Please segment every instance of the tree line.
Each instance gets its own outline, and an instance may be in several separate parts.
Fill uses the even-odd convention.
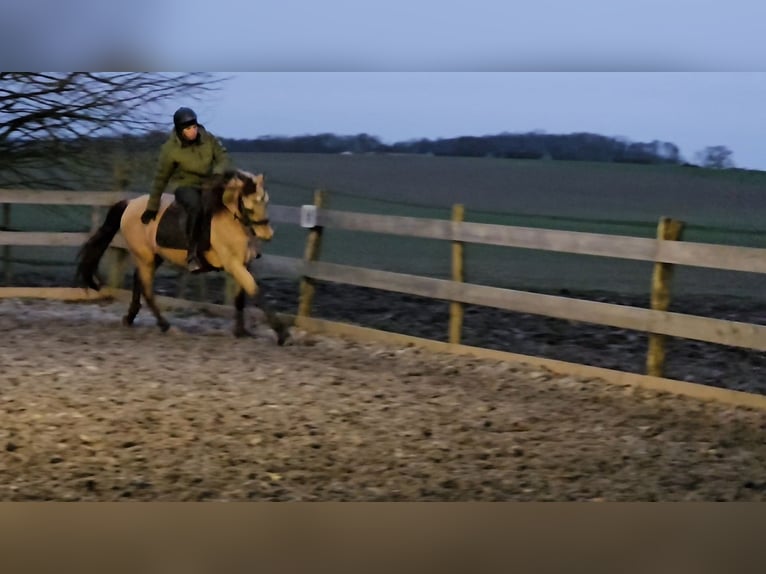
[[[349,136],[328,133],[288,137],[271,136],[252,139],[222,138],[223,143],[233,152],[287,153],[327,153],[331,154],[350,153],[356,154],[381,153],[420,154],[440,156],[487,157],[518,159],[584,161],[647,164],[690,164],[713,168],[734,168],[731,151],[724,146],[710,146],[697,153],[693,163],[683,157],[678,147],[674,143],[660,141],[644,142],[633,142],[624,138],[609,137],[591,133],[551,134],[538,132],[520,133],[505,133],[494,135],[470,136],[436,139],[417,139],[387,144],[376,137],[365,133]]]

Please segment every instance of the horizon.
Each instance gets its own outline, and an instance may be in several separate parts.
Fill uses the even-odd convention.
[[[695,155],[706,148],[721,145],[730,149],[736,168],[766,170],[766,139],[761,135],[766,122],[766,72],[635,73],[625,72],[586,73],[580,72],[250,72],[232,74],[223,72],[212,74],[225,82],[216,92],[191,103],[204,126],[218,136],[234,139],[256,139],[260,137],[294,137],[327,133],[342,135],[369,134],[384,143],[539,132],[551,135],[586,133],[647,144],[655,140],[675,144],[686,161],[694,161]],[[190,105],[189,99],[174,98],[165,108],[168,120],[175,106]]]
[[[419,141],[439,142],[463,138],[474,138],[478,139],[508,135],[513,136],[539,135],[543,136],[562,137],[587,134],[606,138],[616,142],[623,141],[630,144],[650,144],[654,141],[676,145],[677,142],[657,140],[644,141],[634,140],[620,136],[610,136],[593,132],[581,132],[555,133],[542,130],[536,130],[529,132],[505,132],[481,134],[463,134],[446,137],[417,137],[401,140],[387,141],[375,134],[365,132],[353,133],[320,132],[291,135],[277,134],[266,134],[253,137],[234,137],[221,133],[208,130],[222,140],[251,141],[307,138],[325,136],[331,136],[339,139],[363,136],[375,139],[383,146],[391,146]],[[671,162],[665,165],[690,165],[703,168],[693,156],[689,157],[680,152],[679,162]],[[604,161],[585,159],[558,159],[552,158],[545,161],[565,161],[582,162],[640,164],[640,162],[623,162],[604,160]],[[736,156],[732,150],[735,163],[731,168],[711,168],[709,169],[751,171],[762,172],[766,169],[753,168],[736,165]],[[542,161],[542,158],[521,158],[499,156],[495,159],[503,159],[533,161]],[[150,130],[142,134],[134,134],[139,138],[154,133],[166,134],[169,130]],[[331,155],[335,152],[317,152],[241,152],[245,153],[313,153]],[[438,154],[447,157],[484,157],[456,154]],[[410,152],[395,152],[397,153],[417,155],[429,155],[424,153]],[[203,121],[199,123],[207,129]],[[378,153],[373,151],[359,153]],[[352,151],[342,153],[357,153]]]

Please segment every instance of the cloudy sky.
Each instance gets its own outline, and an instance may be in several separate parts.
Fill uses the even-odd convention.
[[[201,70],[240,69],[219,95],[196,105],[205,124],[224,137],[251,137],[329,132],[344,134],[367,133],[387,141],[542,130],[552,134],[585,131],[640,141],[662,140],[677,144],[688,159],[707,145],[728,145],[738,166],[766,170],[766,73],[760,71],[766,59],[766,2],[756,0],[636,0],[625,2],[614,0],[391,0],[375,3],[352,0],[216,0],[167,0],[156,4],[145,0],[114,4],[95,0],[28,0],[9,4],[0,20],[0,51],[5,69],[110,69]]]

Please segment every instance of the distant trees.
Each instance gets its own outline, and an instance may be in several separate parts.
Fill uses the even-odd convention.
[[[331,153],[335,154],[344,152],[359,153],[387,152],[388,148],[377,138],[364,133],[353,136],[341,136],[329,133],[322,134],[288,137],[278,137],[272,136],[255,139],[235,139],[221,138],[229,151],[238,152],[305,153]]]
[[[99,153],[81,153],[93,144],[94,138],[101,139],[103,143],[122,134],[144,132],[157,128],[161,119],[164,124],[168,118],[158,115],[160,105],[170,98],[183,95],[185,101],[215,89],[222,82],[205,73],[70,72],[32,73],[0,72],[0,184],[24,184],[36,186],[61,186],[61,174],[87,170],[92,163],[103,159],[104,146],[99,148]],[[46,170],[38,169],[44,163]]]
[[[340,136],[332,134],[323,134],[292,137],[267,137],[256,139],[223,139],[230,151],[301,153],[386,153],[427,154],[441,156],[487,157],[509,158],[654,164],[677,164],[683,162],[678,146],[668,142],[654,141],[647,143],[636,142],[589,133],[579,133],[556,135],[535,132],[514,134],[506,133],[482,136],[464,136],[434,140],[420,139],[394,143],[389,145],[370,135]]]
[[[721,145],[707,147],[697,153],[698,164],[704,167],[715,169],[726,169],[734,167],[733,157],[733,153],[728,147]]]

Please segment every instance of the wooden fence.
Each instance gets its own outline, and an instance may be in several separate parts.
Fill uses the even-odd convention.
[[[449,344],[458,345],[461,338],[463,303],[646,332],[650,337],[647,365],[648,375],[662,377],[665,356],[664,339],[669,336],[766,351],[766,326],[676,313],[667,311],[671,292],[671,277],[674,264],[766,274],[766,249],[685,242],[680,240],[683,223],[665,219],[660,220],[656,239],[465,222],[462,206],[454,206],[452,221],[346,212],[322,208],[322,193],[315,194],[315,206],[294,207],[270,205],[269,213],[272,221],[303,226],[309,213],[314,226],[310,227],[304,258],[265,255],[258,265],[270,274],[302,280],[297,317],[309,324],[315,281],[333,282],[416,295],[450,302]],[[472,284],[463,282],[464,256],[462,245],[472,243],[654,262],[654,276],[646,279],[652,290],[651,309],[642,308]],[[330,228],[443,240],[452,245],[452,278],[447,280],[319,261],[323,230]],[[119,192],[0,191],[0,203],[4,204],[5,229],[10,218],[9,203],[88,205],[93,206],[92,228],[100,225],[104,207],[127,195]],[[0,230],[0,246],[79,246],[87,239],[88,233],[17,232]],[[6,274],[11,265],[6,259]]]

